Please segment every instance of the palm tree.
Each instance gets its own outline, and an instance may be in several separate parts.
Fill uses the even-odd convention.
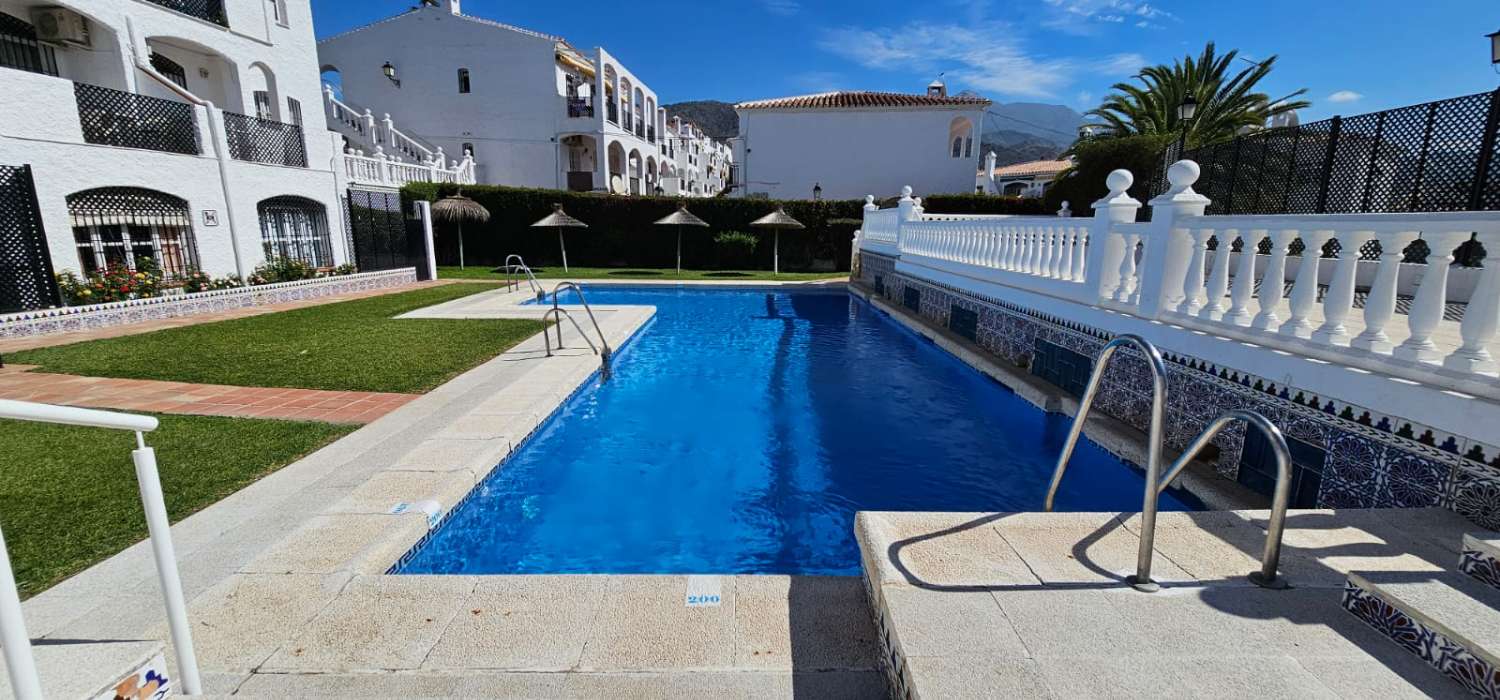
[[[1238,51],[1217,55],[1214,43],[1209,42],[1199,57],[1187,56],[1171,65],[1146,66],[1134,77],[1140,84],[1124,82],[1115,84],[1101,105],[1087,114],[1102,120],[1107,131],[1117,136],[1140,134],[1179,134],[1184,126],[1176,110],[1189,94],[1198,102],[1196,113],[1186,124],[1185,142],[1191,147],[1231,138],[1242,128],[1264,126],[1270,117],[1310,106],[1309,101],[1297,99],[1308,92],[1304,87],[1275,100],[1253,89],[1270,73],[1277,59],[1276,55],[1245,68],[1230,77]]]

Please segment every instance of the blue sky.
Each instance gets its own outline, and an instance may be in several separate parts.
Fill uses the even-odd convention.
[[[970,88],[998,101],[1061,103],[1082,110],[1095,105],[1112,83],[1127,78],[1140,66],[1198,52],[1208,39],[1254,59],[1279,54],[1279,64],[1265,88],[1275,96],[1306,86],[1315,106],[1303,113],[1304,120],[1359,113],[1492,89],[1500,85],[1500,78],[1489,65],[1485,34],[1500,29],[1500,3],[1495,0],[1258,0],[1238,3],[1164,0],[1030,0],[1015,2],[752,0],[700,3],[667,2],[577,3],[464,0],[464,12],[563,36],[579,48],[606,47],[656,90],[665,103],[696,99],[743,100],[837,89],[919,91],[941,71],[953,91]],[[403,11],[416,0],[312,0],[318,34],[322,37]]]

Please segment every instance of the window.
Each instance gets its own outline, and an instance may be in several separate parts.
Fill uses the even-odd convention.
[[[32,24],[0,11],[0,67],[11,68],[54,76],[59,74],[53,47],[39,42]]]
[[[950,154],[951,158],[972,157],[973,151],[972,136],[974,131],[972,121],[965,117],[956,117],[950,122],[949,137],[951,145]]]
[[[185,70],[182,66],[171,59],[160,53],[153,51],[150,56],[150,65],[159,73],[183,89],[187,89],[187,82]]]
[[[964,139],[964,157],[968,158],[972,157],[972,149],[973,145],[971,136]]]
[[[273,120],[272,106],[270,96],[268,91],[260,90],[253,91],[253,97],[255,109],[255,116],[264,120]]]
[[[102,271],[110,265],[123,265],[133,271],[140,269],[146,260],[153,260],[169,280],[177,279],[198,266],[197,253],[185,200],[147,189],[126,187],[108,187],[71,194],[67,199],[81,269],[86,274]]]
[[[458,84],[458,92],[461,94],[467,94],[471,92],[470,79],[470,71],[466,68],[461,68],[457,70]]]
[[[474,146],[472,142],[466,142],[462,144],[461,148],[463,155],[473,155],[474,151]]]
[[[323,206],[316,201],[294,196],[279,196],[262,201],[258,206],[262,237],[263,251],[267,259],[284,258],[301,261],[317,268],[332,267],[334,263],[329,233]]]
[[[962,148],[963,138],[961,137],[955,137],[952,143],[951,157],[955,158],[960,157]]]
[[[303,125],[303,117],[300,102],[294,98],[288,97],[287,99],[288,117],[291,123],[300,127]]]
[[[273,17],[277,23],[282,26],[288,26],[289,22],[288,18],[286,0],[269,0],[271,12]]]

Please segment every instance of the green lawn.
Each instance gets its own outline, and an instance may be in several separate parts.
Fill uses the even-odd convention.
[[[134,434],[120,431],[0,420],[0,445],[6,446],[0,466],[0,523],[23,598],[30,596],[146,537],[147,531],[130,453],[134,446]],[[147,437],[148,444],[155,448],[169,517],[175,522],[231,494],[263,476],[354,430],[356,426],[316,423],[195,416],[160,415],[161,426]]]
[[[144,334],[85,342],[7,354],[7,362],[41,365],[44,371],[91,376],[149,379],[248,386],[422,393],[489,359],[542,329],[543,323],[530,320],[393,319],[394,315],[487,290],[492,287],[465,284],[440,286],[241,319],[162,330]]]
[[[722,271],[684,270],[679,274],[675,269],[571,267],[565,274],[561,267],[533,267],[533,272],[540,279],[577,279],[698,280],[738,280],[761,281],[765,280],[798,281],[848,278],[848,272],[783,272],[778,275],[766,270]],[[439,278],[501,280],[505,278],[503,273],[492,272],[493,268],[489,266],[470,266],[462,270],[454,266],[438,267]]]

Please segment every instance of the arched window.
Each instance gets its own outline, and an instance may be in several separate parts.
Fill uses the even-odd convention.
[[[153,261],[169,281],[198,268],[198,258],[188,206],[185,200],[162,192],[137,187],[105,187],[77,192],[66,197],[81,268],[85,274],[100,272],[113,265],[123,265],[134,272]]]
[[[466,68],[461,68],[457,70],[458,82],[458,90],[460,94],[466,94],[470,93],[470,71]]]
[[[953,158],[957,158],[961,156],[963,137],[954,137],[952,144],[952,150],[951,155]]]
[[[258,206],[264,256],[268,259],[283,258],[301,261],[317,268],[332,267],[334,263],[329,233],[323,205],[313,200],[295,196],[279,196],[263,200]]]
[[[956,117],[950,122],[949,141],[951,145],[950,154],[951,158],[967,158],[972,157],[973,153],[972,137],[973,133],[973,123],[966,117]]]

